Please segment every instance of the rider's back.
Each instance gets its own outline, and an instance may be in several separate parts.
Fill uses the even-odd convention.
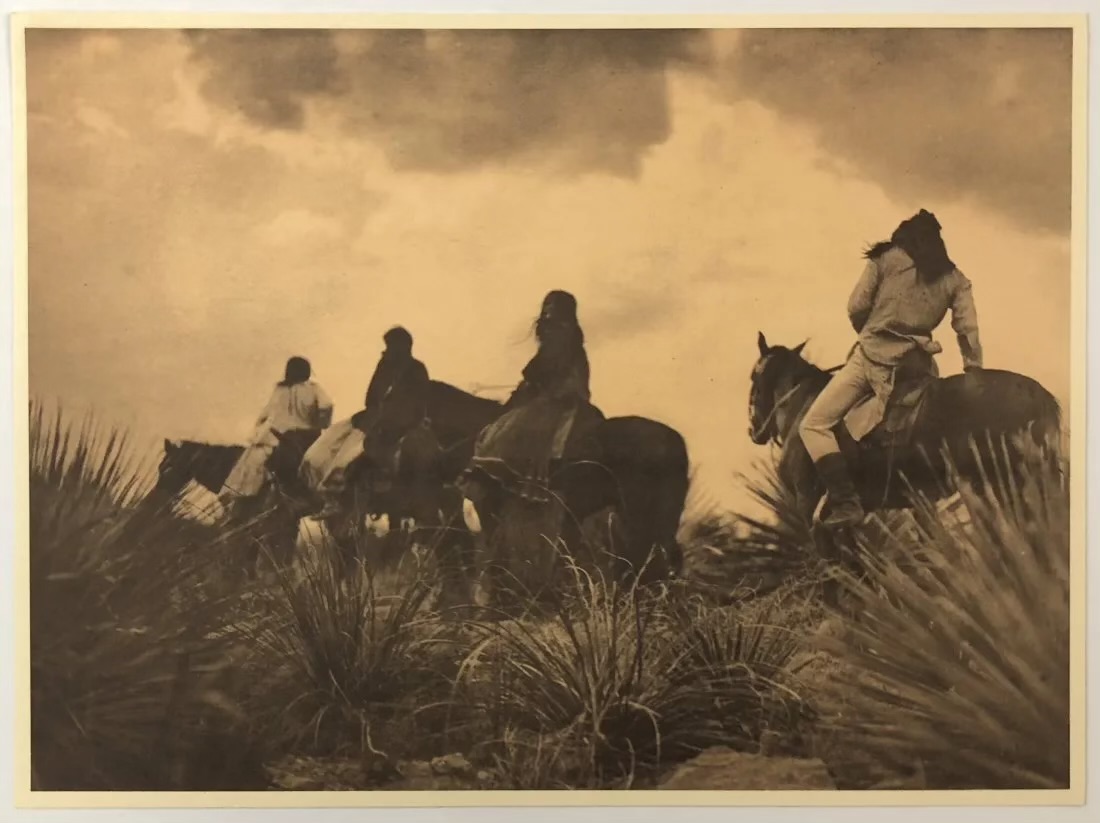
[[[853,295],[849,305],[849,312],[855,324],[861,313],[865,318],[859,330],[859,343],[865,355],[873,361],[885,365],[896,365],[913,349],[918,347],[934,354],[942,349],[932,341],[932,333],[941,323],[950,309],[953,313],[952,324],[957,334],[966,335],[977,327],[969,280],[956,267],[937,277],[927,277],[920,274],[909,255],[896,245],[891,247],[868,261],[868,271]],[[863,302],[871,303],[868,309],[861,306]]]

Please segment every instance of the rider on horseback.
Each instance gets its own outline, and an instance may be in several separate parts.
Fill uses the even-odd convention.
[[[412,356],[413,338],[407,330],[399,326],[388,330],[383,337],[386,346],[366,392],[363,411],[354,417],[354,425],[365,433],[364,453],[375,467],[385,470],[389,468],[401,439],[426,420],[430,379],[425,364]]]
[[[859,525],[864,518],[864,511],[833,430],[853,407],[873,393],[881,420],[899,372],[914,368],[935,372],[933,356],[943,350],[931,335],[950,309],[966,372],[983,366],[977,319],[970,281],[959,271],[949,257],[935,215],[923,210],[900,224],[889,241],[876,244],[865,254],[868,262],[848,301],[848,316],[859,337],[846,362],[813,403],[799,425],[800,436],[825,485],[832,511],[824,523],[829,526]]]
[[[369,384],[364,401],[365,408],[352,417],[352,425],[364,434],[362,457],[377,483],[391,480],[398,450],[405,436],[426,422],[430,381],[428,372],[423,363],[412,356],[413,338],[406,329],[398,326],[387,331],[383,337],[386,346]],[[340,507],[338,492],[344,488],[344,471],[330,472],[321,492],[327,501],[318,517],[323,518],[336,514]]]
[[[584,346],[584,335],[577,317],[577,302],[573,294],[555,289],[546,295],[534,327],[539,350],[523,369],[522,380],[505,405],[505,413],[481,433],[476,447],[470,474],[482,473],[496,480],[519,480],[526,496],[542,500],[552,465],[564,457],[603,415],[590,403],[589,364]],[[468,476],[464,484],[468,487],[472,478]]]
[[[254,498],[262,491],[271,459],[282,438],[287,437],[288,447],[302,451],[315,436],[330,424],[333,410],[333,403],[323,389],[311,379],[311,367],[309,361],[301,357],[291,357],[286,364],[284,379],[278,383],[258,419],[251,441],[227,477],[219,496],[224,506],[240,498]]]

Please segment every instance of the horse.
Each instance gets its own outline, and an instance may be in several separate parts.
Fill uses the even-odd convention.
[[[961,481],[975,488],[984,488],[993,465],[1021,466],[1026,438],[1041,449],[1059,441],[1062,414],[1057,400],[1037,381],[1011,371],[980,369],[948,377],[926,376],[907,387],[900,381],[887,408],[887,418],[857,444],[842,421],[834,430],[866,512],[914,508],[915,495],[935,502],[953,495]],[[798,424],[837,369],[823,370],[801,356],[805,342],[793,348],[769,345],[763,333],[758,333],[759,356],[752,370],[749,404],[750,438],[755,445],[779,444],[778,475],[794,494],[801,516],[815,527],[815,535],[828,539],[820,529],[829,505],[810,456],[799,435]],[[907,394],[920,400],[903,409],[897,398]]]
[[[689,485],[689,461],[684,437],[665,424],[639,416],[609,417],[598,424],[592,435],[600,450],[600,461],[569,460],[551,476],[550,488],[561,498],[567,514],[563,528],[566,545],[577,545],[581,522],[606,508],[615,512],[624,537],[622,549],[610,558],[614,575],[625,578],[638,571],[640,584],[680,575],[684,557],[676,539]],[[429,429],[436,446],[399,451],[394,494],[375,498],[367,507],[374,513],[415,517],[438,511],[438,523],[451,534],[455,545],[445,550],[445,562],[469,571],[472,536],[463,516],[463,500],[455,485],[470,463],[479,433],[505,412],[505,404],[469,393],[445,382],[430,380],[427,415]],[[412,483],[419,491],[401,495]]]
[[[163,456],[158,466],[158,477],[151,493],[163,499],[175,498],[182,494],[193,481],[214,494],[219,493],[232,469],[246,449],[243,445],[212,444],[189,440],[173,440],[165,438]]]
[[[316,431],[277,434],[278,442],[269,459],[269,471],[272,482],[264,492],[255,499],[243,501],[232,519],[236,521],[249,521],[250,531],[273,539],[280,561],[288,561],[298,533],[298,510],[304,494],[297,481],[297,468],[305,449],[319,435]],[[214,494],[220,493],[227,478],[247,447],[237,444],[215,444],[189,440],[173,440],[165,438],[164,453],[158,466],[157,480],[146,498],[146,504],[158,504],[177,500],[193,482]],[[246,566],[253,570],[258,560],[259,544],[250,539]]]

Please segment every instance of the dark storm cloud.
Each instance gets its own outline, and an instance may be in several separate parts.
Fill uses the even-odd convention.
[[[851,161],[858,173],[882,185],[889,193],[909,198],[927,198],[930,209],[942,200],[972,197],[1029,228],[1068,232],[1071,194],[1072,38],[1071,30],[746,30],[723,75],[732,79],[725,92],[736,99],[752,98],[784,115],[802,120],[813,128],[825,150]]]
[[[236,31],[205,30],[186,32],[196,54],[202,58],[209,71],[202,90],[212,99],[238,111],[262,125],[295,130],[304,124],[304,100],[313,95],[332,91],[337,81],[338,53],[328,32],[308,30]]]
[[[671,128],[665,73],[668,67],[706,62],[706,35],[677,31],[461,31],[430,33],[417,30],[369,32],[204,32],[191,35],[195,58],[207,72],[204,90],[209,98],[266,126],[292,130],[303,127],[307,100],[323,111],[334,112],[345,129],[380,142],[395,168],[449,172],[514,159],[551,163],[571,171],[597,170],[634,175],[646,150],[668,138]]]

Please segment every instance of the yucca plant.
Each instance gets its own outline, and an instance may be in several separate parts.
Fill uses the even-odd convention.
[[[774,454],[771,459],[757,463],[752,474],[740,478],[760,514],[712,514],[686,535],[687,553],[697,558],[693,565],[693,576],[712,589],[721,589],[729,594],[729,598],[739,602],[750,596],[758,596],[794,585],[811,588],[824,579],[825,569],[816,549],[809,520],[800,507],[794,493],[780,478]]]
[[[845,630],[840,638],[824,642],[843,664],[836,669],[835,684],[850,708],[838,722],[856,746],[901,769],[921,763],[929,788],[1066,788],[1069,771],[1069,559],[1070,512],[1065,473],[1046,459],[1032,454],[1021,477],[1008,472],[1004,464],[988,464],[988,478],[981,493],[961,484],[961,506],[950,512],[922,500],[914,531],[897,539],[898,546],[864,546],[865,580],[847,576],[842,580],[856,608],[838,617]],[[909,555],[903,565],[895,557]]]
[[[804,698],[804,688],[797,675],[808,657],[803,654],[807,604],[788,597],[774,597],[756,602],[756,608],[713,606],[698,600],[678,605],[674,610],[674,636],[686,653],[674,675],[713,695],[707,723],[711,733],[703,736],[694,728],[684,742],[685,752],[709,742],[752,751],[760,745],[763,734],[770,733],[777,739],[776,746],[791,753],[802,753],[815,719],[814,707]]]
[[[77,424],[36,404],[31,408],[29,513],[32,765],[33,788],[48,790],[192,789],[219,786],[219,766],[225,767],[225,778],[245,788],[263,783],[256,756],[229,696],[220,689],[219,674],[231,661],[232,647],[215,637],[226,617],[226,602],[204,596],[202,583],[214,533],[184,522],[165,509],[140,503],[149,476],[123,432],[100,425],[90,415]],[[212,762],[205,753],[212,737],[231,731],[235,741],[213,746],[236,763]]]
[[[277,569],[275,586],[258,594],[254,614],[266,616],[242,621],[236,629],[253,650],[249,666],[261,684],[249,704],[249,711],[282,748],[320,755],[395,755],[388,747],[414,744],[393,726],[403,715],[408,722],[447,692],[449,682],[438,661],[446,658],[447,641],[438,616],[426,608],[432,589],[430,578],[418,573],[379,576],[366,564],[350,574],[332,546],[325,544],[318,553],[301,557],[295,567]],[[378,731],[387,726],[386,741],[379,740]]]
[[[546,773],[547,787],[629,787],[652,777],[661,768],[711,745],[750,745],[775,707],[767,703],[783,689],[773,677],[790,656],[782,643],[736,627],[732,620],[720,626],[702,605],[696,610],[671,607],[668,594],[620,586],[570,565],[576,580],[571,596],[560,599],[553,617],[546,621],[512,620],[471,626],[483,638],[466,659],[458,680],[467,701],[477,701],[495,723],[492,732],[503,745],[528,749],[534,761],[544,765],[550,751],[557,771]]]

